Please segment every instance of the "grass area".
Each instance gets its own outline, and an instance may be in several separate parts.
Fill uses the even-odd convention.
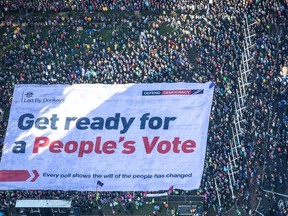
[[[100,32],[99,36],[101,36],[104,42],[109,43],[107,42],[111,41],[112,37],[112,29],[104,29]]]
[[[177,30],[168,24],[163,24],[159,26],[159,33],[162,35],[167,35],[169,32],[170,34],[175,32]]]

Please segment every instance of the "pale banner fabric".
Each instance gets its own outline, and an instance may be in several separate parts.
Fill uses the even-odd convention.
[[[146,191],[167,190],[172,184],[175,188],[188,190],[197,189],[201,181],[204,164],[209,120],[213,96],[214,84],[210,83],[166,83],[111,85],[97,84],[62,85],[16,85],[14,91],[8,126],[0,168],[0,189],[21,189],[25,190],[38,189],[93,191],[97,190],[101,191]],[[102,186],[96,185],[97,181],[102,182]]]

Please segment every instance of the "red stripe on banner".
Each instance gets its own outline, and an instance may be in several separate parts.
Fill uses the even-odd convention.
[[[162,95],[191,95],[192,90],[191,92],[191,90],[187,90],[183,89],[185,90],[162,90]]]
[[[31,181],[31,182],[35,182],[39,176],[39,174],[37,170],[32,170],[33,174],[35,175]]]
[[[24,181],[28,180],[31,176],[28,170],[0,170],[0,182],[13,182]],[[31,182],[35,182],[38,179],[39,175],[38,171],[36,170],[32,170],[32,171],[34,175],[33,180],[32,178]]]

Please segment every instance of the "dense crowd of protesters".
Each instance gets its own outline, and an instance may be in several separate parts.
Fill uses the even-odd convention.
[[[87,12],[110,11],[127,11],[150,10],[154,11],[157,10],[180,10],[185,11],[190,8],[190,5],[195,5],[195,3],[207,3],[206,1],[196,0],[169,1],[161,0],[97,0],[68,0],[70,1],[62,0],[53,1],[51,0],[40,0],[36,1],[32,0],[31,1],[17,0],[10,0],[8,1],[1,1],[0,6],[7,12],[18,12],[22,13],[31,12],[67,12],[74,11]]]
[[[287,215],[287,209],[279,209],[274,200],[264,194],[263,188],[274,190],[279,186],[283,192],[287,189],[288,123],[288,93],[286,77],[280,75],[281,69],[288,64],[287,53],[287,1],[252,0],[244,1],[216,0],[210,4],[203,0],[182,0],[174,1],[152,0],[139,1],[123,0],[116,1],[92,0],[77,0],[63,1],[42,0],[36,1],[10,0],[0,2],[1,15],[0,88],[0,145],[3,146],[6,126],[14,85],[20,83],[54,84],[59,83],[71,84],[78,83],[102,83],[106,84],[168,82],[201,82],[214,81],[216,85],[213,107],[210,120],[205,167],[201,186],[196,193],[205,197],[205,210],[214,209],[223,213],[233,204],[243,208],[246,214],[253,214],[252,202],[263,198],[269,201],[271,215]],[[121,206],[128,210],[131,202],[138,207],[143,205],[143,193],[110,193],[47,191],[0,191],[0,206],[7,208],[14,205],[17,199],[25,198],[54,199],[73,198],[74,202],[82,207],[82,211],[88,213],[100,203],[109,203],[114,208]],[[231,169],[229,160],[232,136],[231,127],[235,112],[236,92],[239,86],[242,56],[244,52],[251,57],[249,62],[250,68],[247,91],[246,107],[241,125],[245,130],[240,136],[241,142],[233,145],[240,145],[237,165],[232,168],[235,173],[234,192],[236,197],[232,197],[228,170]],[[244,30],[250,24],[249,30],[252,36],[253,46],[246,52],[243,45],[245,39]],[[218,203],[217,192],[221,201],[221,208],[217,207]]]

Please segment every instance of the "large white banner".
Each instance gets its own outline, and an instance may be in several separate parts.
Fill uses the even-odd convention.
[[[213,83],[160,83],[156,84],[136,84],[114,85],[90,84],[70,85],[15,85],[13,99],[3,153],[0,165],[0,189],[4,190],[19,189],[40,189],[92,191],[144,191],[167,190],[171,187],[188,190],[197,189],[200,184],[203,171],[206,148],[208,126],[214,87]]]

